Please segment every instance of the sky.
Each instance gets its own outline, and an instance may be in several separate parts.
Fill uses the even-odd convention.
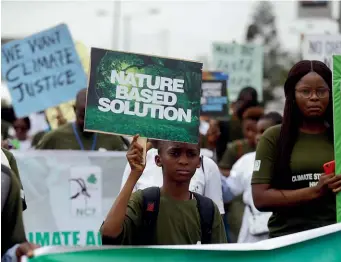
[[[211,41],[229,42],[234,41],[242,43],[245,37],[246,28],[252,19],[252,13],[257,1],[143,1],[121,1],[120,33],[114,30],[114,18],[115,3],[109,1],[105,2],[95,1],[97,2],[81,1],[65,2],[49,1],[44,2],[24,1],[2,1],[1,26],[1,37],[24,37],[43,29],[48,28],[60,23],[66,23],[69,27],[74,39],[82,42],[89,47],[94,46],[102,48],[113,49],[113,39],[118,36],[120,50],[125,50],[124,39],[126,35],[131,40],[130,51],[159,54],[179,58],[194,59],[198,56],[209,55],[211,50]],[[337,24],[333,21],[316,21],[313,28],[308,28],[309,21],[297,21],[297,1],[272,1],[277,19],[277,27],[283,48],[295,51],[299,50],[300,33],[304,31],[311,33],[323,33],[327,30],[331,33],[337,32]],[[125,16],[131,16],[131,38],[127,32],[127,25],[124,21]],[[149,14],[151,10],[157,10],[157,14]]]
[[[10,1],[1,1],[1,38],[21,38],[54,26],[60,23],[67,23],[74,40],[80,41],[88,47],[94,47],[121,50],[195,60],[204,56],[210,57],[211,51],[211,45],[212,41],[243,43],[247,27],[252,20],[252,14],[257,1],[162,1],[120,1],[120,8],[115,9],[120,11],[119,32],[115,29],[114,22],[115,7],[119,4],[112,1],[103,2],[99,1],[74,1],[70,2],[60,1]],[[332,34],[336,33],[338,29],[337,22],[330,20],[322,20],[310,21],[297,19],[297,1],[272,1],[276,18],[279,37],[283,49],[298,52],[300,47],[300,36],[301,32],[312,33],[323,33],[327,31]],[[338,7],[335,1],[333,16],[337,17]],[[114,38],[118,39],[118,46],[114,46]],[[131,18],[129,27],[125,17]],[[129,49],[125,43],[128,38],[130,45]]]

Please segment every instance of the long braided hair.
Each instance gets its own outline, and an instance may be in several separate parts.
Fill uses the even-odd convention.
[[[285,177],[291,173],[290,164],[292,151],[298,137],[300,124],[303,116],[296,103],[295,94],[295,87],[302,77],[311,72],[314,72],[321,76],[327,84],[330,90],[329,97],[329,102],[324,117],[329,126],[328,131],[328,137],[333,143],[333,113],[332,90],[332,72],[323,62],[315,61],[303,60],[294,65],[288,74],[288,77],[285,83],[284,88],[285,96],[286,98],[282,124],[279,139],[277,144],[278,148],[277,156],[275,166],[275,174],[273,182],[275,187],[280,187]]]

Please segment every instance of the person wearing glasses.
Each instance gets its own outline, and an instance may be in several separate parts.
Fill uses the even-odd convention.
[[[255,206],[259,211],[269,211],[273,213],[269,220],[268,225],[271,238],[290,234],[325,226],[336,223],[336,194],[341,191],[341,175],[329,174],[324,174],[323,164],[334,160],[333,122],[332,83],[332,72],[325,64],[319,61],[311,61],[305,60],[297,63],[290,71],[284,86],[286,100],[282,124],[267,129],[258,143],[253,171],[252,186],[253,198]]]

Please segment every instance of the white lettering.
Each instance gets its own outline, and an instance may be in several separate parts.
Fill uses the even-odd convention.
[[[183,87],[184,83],[184,80],[182,79],[174,79],[173,82],[173,92],[184,93]]]
[[[107,98],[100,98],[99,100],[99,104],[98,109],[102,112],[109,112],[110,110],[110,100]]]
[[[146,117],[149,113],[151,118],[165,119],[171,121],[187,122],[190,123],[192,119],[192,110],[190,109],[185,110],[182,108],[177,109],[177,108],[169,106],[166,107],[162,105],[150,104],[140,103],[136,95],[136,101],[124,101],[117,99],[111,101],[107,98],[99,98],[99,104],[98,109],[102,112],[107,112],[111,111],[116,114],[136,115],[140,117]],[[167,99],[171,98],[171,101],[167,100],[166,103],[173,104],[177,97],[172,93],[168,93]],[[131,103],[134,103],[132,108]]]
[[[119,75],[116,70],[112,70],[111,75],[111,83],[116,84],[118,81],[118,84],[123,85],[127,84],[126,83],[125,80],[124,76],[125,78],[125,72],[120,70]]]
[[[125,108],[124,102],[120,100],[113,100],[110,104],[110,108],[112,112],[118,114],[123,113],[123,112]],[[116,105],[118,105],[118,108],[116,108]]]

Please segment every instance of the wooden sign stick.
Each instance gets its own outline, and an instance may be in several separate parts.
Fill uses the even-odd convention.
[[[137,143],[143,147],[143,160],[142,164],[145,164],[146,160],[146,154],[147,142],[147,138],[145,137],[138,137],[137,142]]]

